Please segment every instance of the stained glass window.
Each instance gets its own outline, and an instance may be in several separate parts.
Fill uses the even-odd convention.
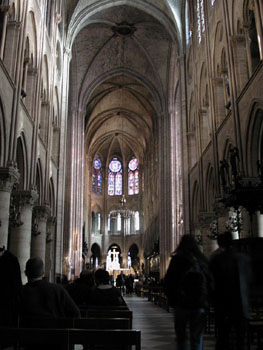
[[[189,44],[190,39],[192,35],[192,31],[190,30],[189,23],[189,15],[190,17],[189,9],[189,5],[188,1],[186,1],[185,6],[185,20],[186,40],[186,44]]]
[[[202,37],[202,35],[205,31],[205,24],[204,7],[204,1],[202,0],[197,0],[196,6],[197,18],[197,25],[198,37],[198,41],[200,44]]]
[[[138,162],[137,158],[133,157],[130,161],[128,165],[128,195],[132,195],[140,193],[139,192],[139,175]]]
[[[109,164],[108,181],[108,195],[112,196],[117,195],[122,195],[122,165],[120,161],[115,156]]]
[[[216,0],[211,0],[211,5],[213,6],[215,1]]]
[[[101,194],[102,192],[102,179],[101,162],[99,156],[95,156],[93,163],[92,176],[92,191],[97,194]]]

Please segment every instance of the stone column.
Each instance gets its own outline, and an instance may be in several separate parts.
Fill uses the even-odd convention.
[[[263,214],[259,211],[257,211],[257,219],[258,231],[258,235],[259,237],[263,237]]]
[[[225,111],[224,90],[223,85],[223,80],[221,77],[217,77],[212,79],[214,95],[215,103],[216,122],[216,126],[218,127],[224,118],[226,114]]]
[[[51,282],[55,282],[55,274],[54,267],[55,269],[54,262],[54,258],[55,250],[54,252],[55,246],[55,235],[56,221],[56,217],[50,216],[49,216],[47,220],[47,224],[46,247],[46,259],[45,266],[46,266],[45,270],[45,274],[49,281]]]
[[[21,23],[16,21],[9,21],[7,24],[6,38],[4,54],[4,62],[6,66],[8,71],[13,79],[15,78],[15,73],[16,69],[18,46],[19,40],[19,35],[21,28]]]
[[[35,230],[33,230],[32,234],[31,255],[33,257],[40,257],[43,261],[45,264],[46,246],[46,242],[47,224],[47,220],[50,215],[50,207],[46,205],[41,205],[39,206],[35,206],[34,208],[34,212],[36,220],[37,225]]]
[[[9,212],[10,206],[10,194],[14,185],[19,179],[19,174],[17,169],[13,167],[9,167],[5,168],[0,168],[0,247],[4,246],[7,247],[8,239]]]
[[[34,204],[38,197],[37,193],[33,190],[25,191],[17,190],[12,192],[12,196],[14,201],[15,206],[15,210],[18,210],[20,217],[20,221],[10,219],[11,230],[10,237],[10,251],[18,258],[20,265],[23,284],[26,280],[24,273],[26,261],[30,258],[31,235],[32,223],[32,209]]]
[[[7,19],[8,13],[10,6],[8,5],[0,5],[0,9],[1,17],[0,16],[2,23],[2,35],[0,39],[1,39],[0,48],[0,59],[4,60],[3,59],[4,49],[5,45],[6,33]]]

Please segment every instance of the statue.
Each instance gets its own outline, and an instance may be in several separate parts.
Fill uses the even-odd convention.
[[[220,173],[221,181],[223,188],[223,189],[228,186],[230,185],[229,174],[229,166],[228,162],[224,159],[220,161]]]
[[[238,174],[238,169],[239,165],[238,164],[240,159],[239,156],[239,151],[237,147],[232,147],[231,145],[230,152],[230,161],[232,173],[232,176],[234,176],[235,180]]]

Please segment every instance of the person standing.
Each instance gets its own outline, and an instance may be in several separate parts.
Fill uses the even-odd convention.
[[[212,286],[212,278],[208,268],[208,262],[206,258],[199,248],[194,236],[187,234],[182,236],[181,240],[176,250],[172,253],[172,257],[164,279],[164,289],[169,301],[170,306],[174,308],[174,323],[178,350],[185,350],[187,342],[186,331],[189,324],[191,350],[202,350],[203,336],[206,320],[206,310],[208,306],[208,301],[210,286]]]
[[[216,350],[224,350],[233,349],[233,345],[235,345],[234,349],[240,350],[244,349],[245,343],[245,333],[247,321],[249,317],[249,288],[252,277],[252,271],[250,258],[246,254],[238,252],[234,249],[233,244],[232,236],[231,232],[226,232],[222,235],[221,242],[222,250],[212,257],[210,261],[210,268],[214,277],[215,284],[214,299],[215,313],[217,332]],[[234,344],[230,344],[229,337],[230,334],[235,334]]]

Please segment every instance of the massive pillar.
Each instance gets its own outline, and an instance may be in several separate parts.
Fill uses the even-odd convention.
[[[42,205],[34,207],[34,211],[37,223],[36,228],[33,232],[32,239],[32,245],[31,256],[34,257],[40,257],[43,261],[45,264],[46,244],[47,222],[47,220],[50,215],[50,207],[46,205]]]
[[[5,168],[0,168],[0,247],[4,246],[7,247],[8,239],[9,212],[10,206],[10,194],[12,190],[13,186],[19,179],[19,174],[17,169],[12,167],[7,167]]]
[[[12,195],[14,203],[14,213],[18,213],[18,217],[16,214],[10,218],[10,223],[12,228],[10,235],[10,250],[13,254],[17,256],[20,265],[22,276],[22,281],[25,282],[25,278],[24,273],[26,261],[30,258],[31,239],[32,223],[32,209],[35,202],[38,196],[36,192],[32,190],[26,191],[17,191],[12,191]]]

